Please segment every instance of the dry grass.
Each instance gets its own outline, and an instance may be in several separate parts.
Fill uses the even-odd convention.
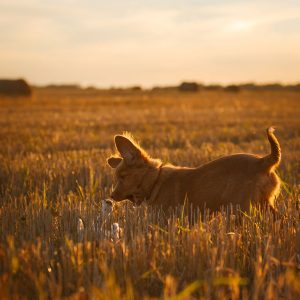
[[[299,216],[300,166],[300,94],[292,92],[243,92],[234,94],[223,92],[203,92],[188,94],[173,92],[104,92],[92,94],[86,93],[43,90],[36,90],[32,100],[13,99],[0,99],[0,141],[0,299],[18,298],[39,299],[139,299],[155,297],[166,299],[297,299],[300,295],[300,228]],[[162,212],[145,207],[133,208],[129,205],[120,206],[105,223],[100,217],[100,200],[108,196],[112,185],[111,171],[104,163],[113,150],[113,134],[130,130],[153,156],[177,164],[195,166],[220,156],[241,151],[263,154],[270,152],[264,129],[271,125],[276,126],[283,153],[283,161],[278,171],[285,183],[277,204],[282,217],[274,221],[268,212],[254,211],[247,215],[233,216],[228,208],[215,215],[201,214],[196,210],[178,208],[167,221]],[[120,240],[111,240],[108,232],[112,222],[118,222],[125,231]],[[76,231],[79,216],[84,222],[84,232]]]

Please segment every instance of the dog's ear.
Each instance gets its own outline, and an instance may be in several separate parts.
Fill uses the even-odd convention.
[[[116,135],[115,138],[115,144],[117,149],[121,155],[127,163],[130,163],[141,157],[141,150],[129,139],[121,135]]]
[[[118,157],[113,157],[113,156],[107,159],[107,161],[108,165],[112,168],[116,168],[120,163],[122,160],[122,158]]]

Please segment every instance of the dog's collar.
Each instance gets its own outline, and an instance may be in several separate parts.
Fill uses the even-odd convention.
[[[157,176],[154,181],[150,189],[147,191],[144,190],[144,194],[143,198],[139,200],[139,201],[135,203],[139,205],[144,201],[149,202],[149,201],[153,195],[153,192],[157,184],[160,177],[162,170],[163,164],[162,162],[158,168],[158,172]],[[144,181],[147,175],[146,172],[142,179],[140,184],[139,185],[141,188],[142,186]]]
[[[146,196],[146,201],[149,201],[150,200],[154,190],[157,184],[160,177],[162,171],[163,163],[161,163],[160,167],[159,165],[159,170],[156,178],[150,190],[150,194],[149,194],[147,198]]]

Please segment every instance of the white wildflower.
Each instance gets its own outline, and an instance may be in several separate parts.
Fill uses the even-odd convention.
[[[84,225],[83,221],[79,216],[77,223],[77,227],[78,241],[81,242],[83,241],[84,235]]]
[[[121,229],[118,223],[113,223],[111,226],[111,237],[112,241],[116,242],[117,241],[122,237],[123,233],[122,227]]]
[[[103,218],[104,218],[110,215],[113,210],[113,202],[109,199],[103,199],[105,200],[101,200],[101,204],[102,210],[101,210]]]

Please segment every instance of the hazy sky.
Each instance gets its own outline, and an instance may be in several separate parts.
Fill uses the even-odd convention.
[[[300,81],[300,0],[254,0],[250,1],[234,0],[141,0],[137,1],[115,0],[59,0],[0,0],[0,77],[23,77],[33,84],[62,83],[79,83],[84,85],[117,86],[140,84],[145,86],[175,84],[183,80],[193,80],[201,82],[218,82],[222,83],[251,81],[260,82],[278,81],[289,82]]]

